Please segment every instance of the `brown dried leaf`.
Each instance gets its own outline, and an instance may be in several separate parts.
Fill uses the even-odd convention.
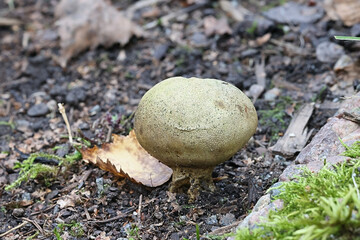
[[[204,18],[204,23],[205,33],[208,37],[209,36],[213,34],[217,34],[222,35],[227,33],[230,34],[233,32],[229,26],[226,18],[216,19],[216,18],[212,16],[209,16]]]
[[[80,0],[76,1],[70,0],[62,0],[57,6],[55,10],[55,14],[59,19],[56,23],[61,40],[61,46],[62,50],[61,54],[60,63],[64,68],[69,59],[87,48],[95,48],[100,45],[107,47],[119,42],[121,45],[125,45],[133,35],[140,36],[144,36],[145,34],[141,27],[140,27],[128,19],[120,12],[115,8],[102,0]]]
[[[82,149],[81,151],[84,162],[92,162],[104,170],[111,172],[116,176],[127,177],[146,186],[152,187],[156,187],[161,185],[168,181],[172,174],[172,170],[145,151],[137,141],[134,131],[131,131],[128,136],[123,136],[113,135],[113,143],[106,143],[102,145],[102,148],[94,147],[90,149]]]
[[[324,5],[324,7],[326,11],[328,16],[333,20],[342,20],[345,25],[348,26],[352,26],[357,23],[360,22],[360,1],[358,0],[325,0]]]

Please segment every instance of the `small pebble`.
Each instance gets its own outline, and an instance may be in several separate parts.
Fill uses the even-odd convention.
[[[219,225],[226,226],[232,224],[236,219],[235,220],[235,215],[231,213],[227,213],[226,215],[221,217],[219,223],[221,224]]]
[[[29,108],[27,112],[27,115],[31,117],[37,117],[46,115],[49,111],[49,110],[46,104],[44,103],[38,103],[40,104],[36,104]]]
[[[31,194],[28,192],[24,192],[22,195],[22,199],[23,201],[27,201],[31,200]]]
[[[67,93],[66,97],[66,101],[67,103],[75,105],[79,103],[79,102],[83,102],[86,98],[86,93],[84,89],[79,87],[77,88],[72,89]]]
[[[319,44],[316,49],[316,56],[319,61],[327,63],[334,63],[345,53],[343,47],[337,44],[330,42],[323,42]]]
[[[264,97],[265,100],[268,101],[273,101],[281,94],[281,90],[278,88],[273,88],[265,92]]]
[[[84,122],[80,124],[79,125],[79,129],[82,130],[89,130],[90,128],[89,124]]]
[[[101,107],[98,105],[95,106],[89,110],[90,117],[91,116],[95,116],[97,113],[101,111]]]
[[[104,180],[101,176],[100,178],[96,178],[97,191],[98,195],[100,195],[104,193]]]
[[[154,51],[154,54],[153,55],[156,60],[161,60],[166,54],[168,50],[169,46],[169,44],[162,44],[158,46],[157,46]]]
[[[205,220],[206,224],[211,225],[217,224],[218,222],[217,220],[217,216],[216,215],[212,215]]]
[[[160,219],[162,219],[163,215],[161,212],[155,212],[154,214],[155,218]]]
[[[24,215],[25,211],[24,209],[20,208],[15,208],[12,213],[13,216],[16,217],[22,217]]]
[[[270,193],[270,197],[272,200],[282,192],[285,190],[282,187],[281,189],[282,182],[278,182],[274,184],[269,188],[278,188],[276,189],[271,189],[269,193]]]

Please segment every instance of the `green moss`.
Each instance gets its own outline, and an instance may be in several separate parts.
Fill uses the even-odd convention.
[[[316,239],[338,239],[342,240],[351,239],[360,239],[360,195],[358,191],[358,187],[360,183],[360,174],[359,170],[360,164],[358,160],[360,156],[359,152],[360,146],[358,141],[343,153],[347,156],[351,155],[352,160],[336,166],[326,167],[321,170],[316,174],[312,173],[308,170],[305,170],[303,176],[292,182],[284,182],[281,187],[284,190],[275,198],[284,200],[284,208],[276,212],[270,212],[269,218],[258,225],[258,227],[250,231],[247,229],[241,229],[236,234],[236,240],[247,239],[284,239],[288,240],[303,239],[309,240]]]
[[[61,234],[63,234],[63,232],[68,231],[71,236],[74,237],[82,237],[84,234],[83,226],[79,223],[73,220],[71,223],[65,224],[67,223],[62,223],[58,224],[56,228],[54,228],[53,232],[55,236],[57,239],[61,239]]]
[[[56,176],[60,169],[60,166],[68,167],[73,164],[76,160],[81,159],[81,154],[77,151],[72,155],[68,155],[64,158],[62,158],[52,154],[42,153],[34,153],[29,156],[29,158],[20,163],[17,163],[13,169],[20,169],[19,175],[17,179],[11,184],[6,186],[5,189],[7,191],[15,188],[19,186],[23,182],[30,180],[28,179],[43,178],[48,186],[51,181]],[[59,166],[54,166],[38,163],[34,163],[34,160],[39,157],[50,159],[54,159],[59,162]]]

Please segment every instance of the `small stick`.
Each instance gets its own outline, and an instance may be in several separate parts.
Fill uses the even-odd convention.
[[[141,194],[139,198],[139,202],[138,213],[138,223],[139,225],[141,221],[141,217],[142,203],[142,199],[143,195]]]
[[[65,110],[65,109],[62,103],[58,103],[59,112],[60,112],[65,122],[69,136],[69,140],[70,144],[73,144],[73,140],[70,126]]]
[[[27,224],[29,223],[26,221],[25,221],[15,227],[2,234],[0,234],[0,238],[1,238],[18,229],[22,227]]]
[[[101,220],[87,221],[90,223],[100,224],[107,223],[120,219],[126,216],[126,214],[130,213],[130,212],[134,211],[134,207],[131,207],[129,208],[123,212],[122,212],[118,215],[114,217],[107,219]]]
[[[39,230],[42,235],[44,235],[44,231],[41,227],[36,221],[26,218],[21,218],[24,220],[29,222],[30,223],[31,223]]]

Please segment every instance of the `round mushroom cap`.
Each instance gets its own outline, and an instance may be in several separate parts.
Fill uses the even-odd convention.
[[[255,133],[258,121],[256,110],[249,98],[235,86],[221,80],[177,77],[172,77],[157,84],[146,93],[141,100],[135,115],[134,129],[137,138],[142,147],[161,162],[171,167],[184,167],[207,168],[226,161],[248,142],[251,136]]]

